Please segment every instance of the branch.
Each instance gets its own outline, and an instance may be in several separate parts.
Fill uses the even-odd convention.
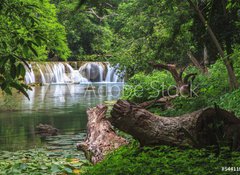
[[[102,21],[107,18],[111,16],[115,16],[118,14],[114,13],[110,14],[111,15],[100,16],[95,12],[93,8],[89,8],[89,11],[87,11],[88,13],[93,15],[99,19],[101,21]]]
[[[170,72],[172,75],[178,87],[182,86],[184,84],[182,78],[181,79],[181,74],[178,72],[175,64],[163,64],[150,62],[150,63],[153,67],[162,70],[160,69],[164,69]]]
[[[191,52],[189,51],[187,54],[190,59],[196,68],[197,67],[200,71],[201,69],[201,71],[203,74],[206,73],[206,69],[205,68],[204,69],[202,65],[201,67],[201,65]]]

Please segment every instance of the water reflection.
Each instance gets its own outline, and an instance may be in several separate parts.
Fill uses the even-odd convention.
[[[35,135],[34,129],[39,123],[43,123],[52,125],[60,130],[62,134],[78,132],[86,129],[87,118],[86,113],[86,109],[94,106],[107,100],[116,100],[120,95],[123,84],[119,83],[115,84],[86,84],[78,85],[74,84],[66,85],[51,85],[33,88],[33,90],[28,92],[29,94],[30,100],[20,94],[16,93],[11,97],[3,98],[0,99],[0,106],[1,110],[0,115],[0,149],[13,151],[14,150],[25,149],[42,146],[42,142],[39,136]]]

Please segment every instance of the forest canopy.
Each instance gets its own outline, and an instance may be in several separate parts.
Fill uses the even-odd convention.
[[[1,58],[0,62],[1,84],[1,89],[7,93],[11,94],[11,87],[15,88],[27,95],[25,91],[28,87],[23,82],[25,74],[25,69],[30,69],[26,61],[34,61],[47,60],[47,59],[55,56],[65,60],[69,57],[70,53],[66,40],[66,34],[64,26],[59,23],[57,18],[55,6],[47,0],[36,1],[28,0],[2,0],[0,6],[0,36],[1,34],[0,43],[0,54]]]
[[[238,85],[233,67],[237,61],[236,57],[239,53],[240,2],[236,0],[226,1],[209,0],[205,1],[179,1],[133,0],[120,1],[112,0],[103,1],[81,0],[41,0],[37,1],[29,0],[12,1],[8,0],[2,0],[0,17],[1,23],[1,37],[0,41],[1,47],[2,67],[1,71],[4,76],[2,79],[2,89],[10,93],[10,84],[14,84],[21,79],[20,72],[23,77],[24,73],[24,67],[27,68],[27,64],[21,64],[27,61],[36,61],[49,59],[52,60],[65,60],[106,61],[120,65],[120,69],[125,70],[129,78],[139,72],[143,72],[148,73],[152,72],[152,67],[151,62],[172,64],[175,63],[180,67],[187,65],[191,62],[189,58],[189,53],[195,56],[200,63],[208,65],[213,63],[220,59],[224,60],[224,63],[228,72],[230,87],[234,90]],[[213,35],[208,32],[211,30]],[[8,81],[4,80],[7,76]],[[203,19],[198,16],[202,15]]]

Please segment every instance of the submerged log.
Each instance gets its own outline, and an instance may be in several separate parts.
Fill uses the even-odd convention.
[[[126,101],[119,100],[114,106],[110,116],[112,116],[111,121],[114,126],[123,131],[130,134],[139,141],[142,146],[164,145],[184,147],[189,146],[200,148],[215,145],[219,145],[220,143],[224,143],[229,146],[236,150],[240,148],[240,119],[236,118],[235,115],[225,110],[217,108],[208,108],[202,109],[192,113],[183,115],[178,117],[162,117],[155,115],[144,109],[140,106]]]
[[[119,147],[128,143],[125,139],[117,135],[115,131],[113,129],[111,124],[106,117],[107,107],[104,105],[98,105],[97,107],[89,109],[87,112],[88,116],[87,133],[87,137],[85,141],[81,143],[77,144],[77,148],[80,150],[84,151],[86,157],[94,164],[95,164],[103,159],[107,153],[116,149]]]

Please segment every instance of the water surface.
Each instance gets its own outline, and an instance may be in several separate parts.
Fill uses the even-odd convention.
[[[96,84],[86,84],[50,85],[38,87],[34,87],[33,90],[28,92],[29,94],[30,100],[18,93],[14,93],[14,95],[5,99],[2,97],[0,101],[0,150],[4,150],[13,151],[23,149],[28,149],[37,147],[41,147],[46,143],[39,136],[35,134],[35,127],[40,123],[49,124],[59,129],[62,134],[73,134],[85,131],[87,122],[86,109],[107,101],[115,100],[119,98],[123,83],[105,84]]]

